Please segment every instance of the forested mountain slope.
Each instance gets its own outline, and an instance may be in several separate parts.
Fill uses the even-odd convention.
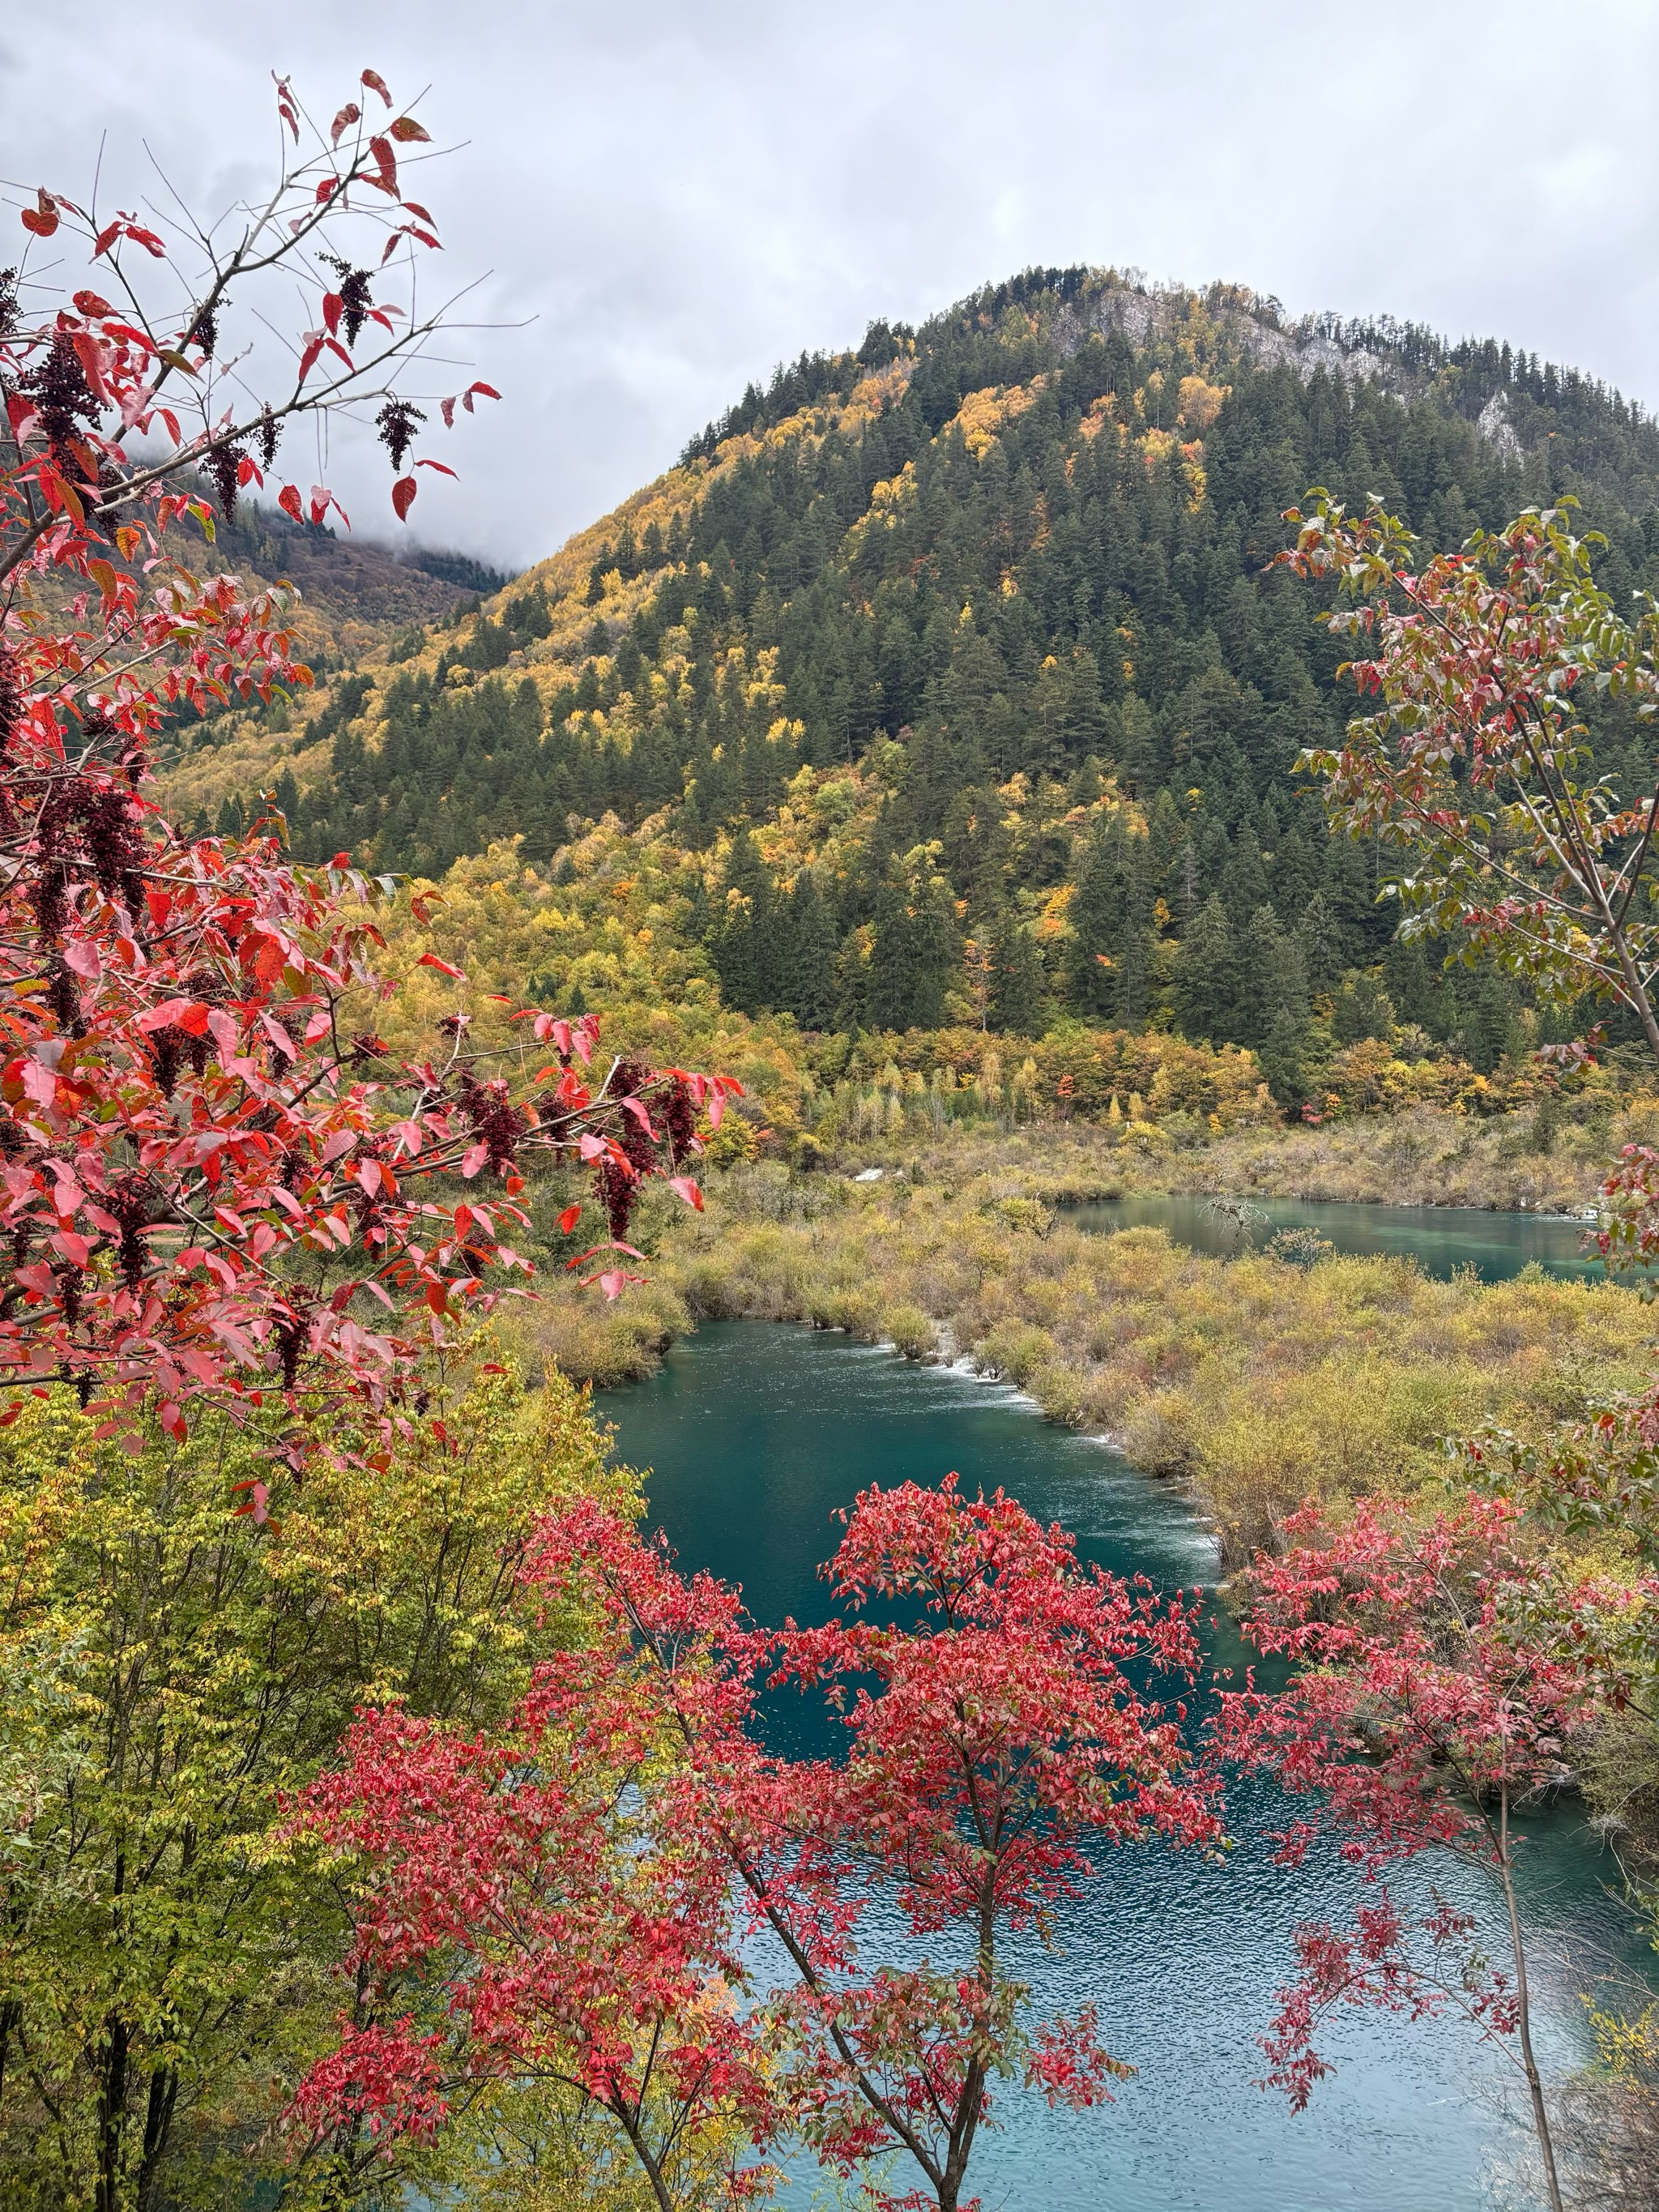
[[[1256,1046],[1287,1095],[1310,1006],[1330,1000],[1352,1035],[1413,1024],[1488,1067],[1517,1043],[1521,1005],[1510,985],[1395,946],[1366,849],[1330,839],[1295,758],[1334,733],[1346,708],[1314,592],[1270,566],[1286,536],[1281,511],[1316,483],[1357,503],[1375,494],[1437,545],[1567,492],[1608,537],[1602,576],[1616,592],[1659,581],[1659,430],[1616,393],[1493,342],[1449,344],[1417,328],[1285,323],[1273,305],[1235,289],[1151,290],[1109,271],[1028,271],[915,329],[874,325],[856,353],[804,358],[695,440],[678,466],[461,623],[402,640],[336,682],[300,732],[225,718],[180,769],[179,793],[234,822],[275,788],[299,849],[432,875],[500,838],[556,880],[586,828],[614,815],[672,887],[672,927],[739,1009],[792,1011],[805,1027],[902,1029],[965,1021],[1030,1036],[1064,1016]],[[1644,774],[1646,746],[1614,729],[1614,756]]]

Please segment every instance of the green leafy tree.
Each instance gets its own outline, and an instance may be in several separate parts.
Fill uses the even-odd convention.
[[[317,1457],[303,1486],[276,1483],[269,1421],[204,1423],[183,1443],[155,1434],[136,1458],[98,1437],[67,1389],[33,1401],[0,1437],[0,1790],[11,1796],[0,1855],[0,2201],[20,2212],[178,2212],[240,2200],[281,2161],[264,2134],[333,2027],[349,1926],[325,1875],[275,1844],[280,1798],[303,1785],[331,1754],[357,1705],[386,1702],[485,1726],[523,1692],[532,1663],[570,1624],[524,1601],[515,1566],[549,1492],[627,1497],[578,1395],[552,1375],[529,1424],[515,1380],[498,1366],[433,1403],[395,1455]],[[371,2160],[371,2145],[331,2145],[339,2185]]]

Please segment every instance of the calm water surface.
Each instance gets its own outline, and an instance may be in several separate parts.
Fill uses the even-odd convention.
[[[1252,1241],[1258,1249],[1280,1228],[1310,1228],[1342,1254],[1412,1256],[1431,1275],[1444,1278],[1472,1267],[1485,1281],[1508,1280],[1534,1261],[1552,1275],[1601,1279],[1604,1272],[1600,1256],[1583,1251],[1588,1224],[1559,1217],[1469,1209],[1253,1198],[1248,1202],[1260,1218],[1252,1228]],[[1164,1228],[1174,1241],[1199,1251],[1231,1257],[1241,1249],[1237,1229],[1196,1196],[1149,1194],[1079,1204],[1063,1209],[1065,1217],[1081,1228],[1105,1232],[1140,1225]]]
[[[1002,2097],[1000,2130],[981,2140],[972,2179],[991,2212],[1463,2212],[1534,2202],[1519,2173],[1523,2142],[1504,2109],[1504,2064],[1451,2022],[1404,2028],[1350,2021],[1325,2042],[1340,2067],[1299,2119],[1252,2085],[1261,2063],[1253,2039],[1270,2016],[1298,1918],[1343,1915],[1355,1895],[1352,1877],[1329,1855],[1293,1872],[1274,1868],[1259,1835],[1285,1808],[1260,1790],[1235,1797],[1231,1819],[1241,1848],[1224,1867],[1148,1848],[1115,1853],[1065,1930],[1062,1954],[1033,1957],[1027,1970],[1045,2006],[1098,2002],[1109,2048],[1141,2069],[1111,2106],[1091,2115],[1054,2114],[1022,2092]],[[1173,1488],[1139,1475],[1107,1447],[1042,1423],[1016,1392],[953,1370],[908,1367],[890,1353],[786,1326],[712,1324],[676,1347],[656,1378],[600,1400],[626,1461],[650,1470],[650,1508],[687,1565],[738,1581],[760,1621],[823,1619],[828,1610],[815,1565],[834,1547],[832,1513],[864,1485],[959,1472],[966,1486],[1003,1485],[1041,1517],[1063,1520],[1088,1559],[1172,1586],[1214,1582],[1216,1552],[1202,1520]],[[1534,1824],[1528,1887],[1547,1929],[1539,1963],[1549,2062],[1569,2064],[1586,2050],[1579,1993],[1602,1972],[1641,1957],[1630,1923],[1606,1889],[1616,1873],[1575,1817],[1565,1813]],[[1216,1656],[1234,1655],[1224,1625]],[[1440,1877],[1457,1894],[1455,1869]]]

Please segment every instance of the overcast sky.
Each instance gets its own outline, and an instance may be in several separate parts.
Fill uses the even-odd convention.
[[[534,559],[672,462],[688,436],[785,356],[857,342],[872,316],[918,320],[978,285],[1035,262],[1112,264],[1195,283],[1222,276],[1279,296],[1290,311],[1388,312],[1447,331],[1502,336],[1659,404],[1658,139],[1659,9],[1645,0],[1398,0],[1385,12],[1300,0],[847,0],[832,6],[780,1],[294,0],[270,10],[193,0],[120,10],[103,0],[56,0],[0,19],[0,174],[77,192],[104,131],[115,171],[146,137],[191,198],[213,204],[252,185],[249,158],[270,144],[270,70],[290,73],[310,106],[327,115],[371,64],[404,101],[430,83],[422,116],[459,151],[426,179],[455,275],[489,272],[482,313],[530,326],[479,334],[476,359],[505,400],[441,448],[464,472],[456,486],[425,477],[415,518],[423,536],[515,565]],[[384,504],[383,471],[346,459],[337,472],[363,513]]]

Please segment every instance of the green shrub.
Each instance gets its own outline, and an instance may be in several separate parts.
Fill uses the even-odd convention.
[[[888,1309],[884,1317],[884,1328],[893,1346],[907,1360],[918,1361],[932,1356],[938,1350],[938,1334],[933,1321],[917,1305],[902,1304]]]

